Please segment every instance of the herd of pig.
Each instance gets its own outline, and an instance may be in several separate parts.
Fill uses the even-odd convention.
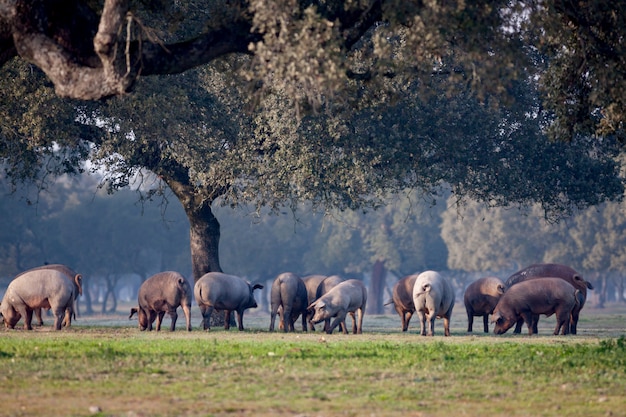
[[[586,300],[587,290],[594,287],[573,269],[562,264],[535,264],[515,273],[504,282],[497,277],[487,277],[476,280],[465,289],[464,298],[468,321],[468,332],[472,332],[473,317],[483,317],[484,332],[488,332],[489,318],[495,324],[494,332],[501,335],[515,325],[515,332],[520,333],[523,322],[527,324],[529,335],[537,333],[537,323],[540,315],[555,315],[557,321],[554,334],[576,334],[579,314]],[[347,334],[346,317],[351,316],[353,333],[362,333],[363,317],[367,300],[367,290],[361,281],[353,279],[345,280],[338,276],[313,275],[301,278],[293,273],[282,273],[273,281],[270,295],[271,309],[269,330],[274,331],[277,314],[280,328],[285,331],[295,331],[296,320],[301,319],[302,331],[315,330],[315,325],[324,321],[324,331],[331,333],[338,327]],[[24,317],[24,329],[32,330],[33,312],[42,326],[41,309],[50,309],[55,319],[55,329],[60,330],[63,325],[70,326],[76,299],[82,292],[82,276],[65,265],[55,264],[34,268],[17,275],[9,285],[0,304],[0,313],[7,328],[12,328]],[[401,319],[402,330],[407,331],[412,314],[418,314],[421,335],[434,335],[435,318],[443,318],[445,336],[450,336],[450,320],[455,301],[455,291],[449,280],[434,270],[401,278],[394,286],[392,299],[387,304],[393,304]],[[186,319],[186,328],[191,332],[191,312],[192,288],[185,278],[177,272],[168,271],[154,274],[139,287],[137,307],[132,308],[129,319],[136,313],[140,330],[152,330],[154,321],[159,331],[166,312],[171,318],[170,331],[176,328],[178,306],[182,308]],[[264,287],[259,284],[253,284],[239,277],[217,272],[204,274],[194,285],[193,295],[201,313],[203,330],[210,330],[211,317],[214,310],[224,311],[224,329],[229,329],[231,312],[235,311],[239,330],[243,330],[243,315],[245,310],[258,307],[253,292]]]

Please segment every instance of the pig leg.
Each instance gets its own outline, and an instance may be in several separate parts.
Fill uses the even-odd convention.
[[[357,334],[357,327],[355,315],[355,312],[351,312],[348,314],[350,314],[352,321],[352,330],[353,334]]]
[[[178,315],[176,309],[170,309],[168,312],[169,315],[171,319],[170,331],[175,331],[176,323]]]
[[[427,335],[428,336],[434,336],[434,327],[436,316],[435,312],[433,310],[429,310],[429,312],[426,316],[426,322],[428,326]]]
[[[225,317],[224,322],[224,326],[225,330],[229,330],[230,329],[231,311],[232,310],[224,310],[224,315]],[[237,317],[238,320],[240,318],[238,314]]]
[[[44,323],[42,317],[42,309],[40,308],[38,308],[34,310],[35,315],[38,321],[38,325],[43,327]]]
[[[271,311],[270,319],[270,323],[269,330],[270,332],[274,331],[275,323],[276,316],[278,313],[279,306],[274,306]]]
[[[292,317],[292,310],[290,306],[283,306],[283,313],[281,317],[281,321],[284,333],[285,332],[290,332],[294,331]]]
[[[403,316],[403,332],[406,332],[408,329],[409,323],[412,316],[412,312],[409,311],[404,313]]]
[[[489,321],[488,314],[484,314],[483,317],[484,333],[488,333],[489,331]]]
[[[446,336],[450,336],[450,320],[449,316],[445,316],[443,319],[444,325],[444,335]],[[433,326],[434,324],[434,319],[433,321]]]
[[[420,321],[420,334],[423,336],[427,335],[426,334],[426,316],[424,312],[420,310],[418,311],[417,312],[418,318]]]
[[[244,329],[243,324],[243,320],[244,310],[238,311],[237,309],[236,313],[236,317],[238,324],[238,329],[239,331],[243,331]],[[228,318],[230,321],[230,312],[229,310]]]
[[[467,311],[468,325],[467,333],[472,333],[473,331],[473,312],[469,311]]]
[[[206,306],[204,305],[200,307],[202,316],[203,318],[203,330],[205,330],[209,331],[210,329],[210,318],[213,312],[214,308],[213,306]]]
[[[304,312],[301,314],[302,332],[307,332],[307,314],[308,313]]]
[[[525,319],[521,318],[516,322],[515,328],[513,333],[515,334],[519,334],[521,333],[522,325],[524,324],[524,320]]]
[[[16,309],[24,319],[24,329],[27,330],[32,330],[32,322],[33,310],[25,306],[24,307],[16,308]]]
[[[521,314],[523,321],[527,324],[528,328],[528,332],[529,336],[532,336],[533,332],[533,317],[532,313],[528,312],[523,312]]]
[[[148,319],[148,323],[149,321],[148,327],[148,331],[152,331],[153,329],[153,324],[157,316],[157,313],[153,310],[148,310],[148,315],[147,313]]]
[[[362,324],[363,320],[364,310],[363,308],[359,308],[357,311],[358,315],[358,325],[356,330],[357,330],[356,334],[362,334]]]
[[[54,325],[56,330],[60,330],[62,329],[62,325],[65,317],[65,309],[57,307],[53,309],[53,313],[55,317]]]
[[[163,320],[165,313],[165,311],[159,311],[156,315],[156,331],[160,331],[161,329],[162,320]]]
[[[185,304],[182,305],[183,312],[185,316],[186,320],[186,325],[187,331],[191,331],[191,317],[190,306],[188,306]]]
[[[560,330],[561,330],[561,335],[565,335],[569,334],[569,326],[570,314],[566,312],[561,312],[556,313],[557,324],[554,333],[554,335],[558,335]]]
[[[345,323],[346,313],[345,311],[339,311],[337,314],[335,319],[332,324],[329,328],[327,332],[329,334],[331,334],[336,327],[341,324],[342,324],[342,329],[344,334],[348,334]]]

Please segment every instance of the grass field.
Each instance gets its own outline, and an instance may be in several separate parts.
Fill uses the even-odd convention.
[[[244,318],[245,331],[214,329],[207,333],[199,330],[199,311],[193,310],[194,332],[181,331],[185,321],[180,319],[177,332],[140,332],[127,315],[81,318],[69,329],[53,332],[48,325],[29,332],[22,330],[0,330],[0,416],[376,416],[626,416],[626,306],[615,305],[601,311],[584,307],[577,336],[551,336],[555,319],[542,317],[538,336],[467,334],[464,310],[458,305],[452,320],[452,337],[444,338],[441,320],[437,320],[434,338],[418,336],[414,322],[407,333],[399,332],[399,319],[396,315],[365,316],[363,335],[307,333],[268,333],[269,315],[249,311]],[[483,326],[475,322],[475,329]]]

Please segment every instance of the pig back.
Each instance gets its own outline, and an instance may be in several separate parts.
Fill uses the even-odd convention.
[[[75,297],[82,294],[82,275],[77,273],[71,268],[66,265],[62,264],[48,264],[37,267],[32,268],[17,275],[16,278],[33,271],[46,270],[53,270],[58,271],[66,275],[68,279],[72,282],[75,287]]]
[[[509,288],[501,298],[496,307],[493,313],[500,312],[510,315],[513,314],[517,315],[521,312],[527,310],[535,314],[552,314],[557,306],[563,306],[571,308],[577,303],[576,294],[577,289],[567,281],[557,277],[544,277],[541,279],[529,280],[523,281]]]
[[[317,299],[317,289],[321,282],[328,276],[322,275],[310,275],[302,278],[306,288],[307,294],[308,304],[310,304]]]
[[[218,272],[210,272],[201,277],[196,283],[194,287],[194,294],[197,304],[211,306],[221,310],[236,310],[240,308],[247,308],[253,304],[254,299],[250,300],[251,296],[251,286],[242,278],[236,276]]]
[[[349,279],[336,285],[319,299],[322,300],[328,305],[335,307],[340,307],[349,312],[353,312],[360,308],[364,308],[367,301],[367,291],[364,284],[360,281],[355,279]]]
[[[66,308],[71,307],[75,297],[75,288],[73,284],[65,274],[57,270],[39,269],[34,269],[19,275],[12,281],[7,288],[5,295],[6,302],[14,306],[22,304],[32,309],[41,308]]]
[[[496,305],[500,298],[504,294],[506,286],[503,281],[496,277],[483,277],[471,283],[466,289],[464,293],[464,303],[467,308],[484,312],[490,313]]]
[[[527,280],[541,279],[549,277],[554,277],[563,279],[575,287],[576,289],[580,290],[583,297],[586,301],[587,293],[587,289],[593,289],[592,284],[584,280],[581,274],[572,268],[562,264],[547,263],[543,264],[533,264],[515,273],[508,278],[506,282],[507,288]]]
[[[184,305],[191,306],[191,288],[188,282],[180,273],[173,271],[164,271],[156,274],[148,278],[140,287],[138,293],[138,299],[140,306],[152,308],[154,303],[158,301],[166,301],[168,305],[173,306]]]

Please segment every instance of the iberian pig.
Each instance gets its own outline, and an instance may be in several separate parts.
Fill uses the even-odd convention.
[[[494,334],[503,334],[521,319],[528,325],[529,336],[536,332],[536,317],[542,314],[549,316],[555,313],[557,323],[553,335],[558,335],[560,330],[563,335],[570,333],[569,321],[572,310],[582,301],[580,291],[576,289],[568,282],[560,278],[547,277],[542,279],[523,281],[510,287],[500,299],[493,312],[491,321],[495,323]]]
[[[307,309],[315,311],[312,319],[313,323],[318,323],[325,320],[329,320],[335,316],[335,319],[326,331],[330,335],[339,324],[344,334],[348,334],[345,322],[346,316],[349,312],[351,314],[353,323],[353,334],[362,334],[362,325],[367,299],[367,289],[361,281],[354,279],[349,279],[338,284],[311,304]],[[358,325],[357,319],[353,316],[356,312],[358,316]]]
[[[484,277],[472,282],[466,289],[464,295],[464,302],[468,319],[468,332],[472,332],[473,322],[474,316],[483,316],[484,332],[488,334],[489,315],[492,313],[500,298],[505,293],[505,285],[503,281],[496,277]]]
[[[274,331],[275,318],[281,308],[280,316],[281,328],[285,331],[295,331],[295,323],[299,316],[302,315],[302,330],[307,331],[307,316],[308,296],[306,287],[302,279],[293,273],[287,272],[277,276],[273,282],[271,289],[271,315],[269,331]]]
[[[340,283],[345,281],[345,279],[338,275],[331,275],[321,281],[316,291],[316,295],[315,299],[318,299],[329,291],[334,287]],[[324,331],[328,333],[328,329],[330,326],[330,319],[324,320]],[[310,300],[309,304],[313,303]]]
[[[573,309],[569,324],[571,334],[577,334],[577,323],[579,319],[580,312],[586,302],[587,294],[587,289],[593,289],[592,284],[584,280],[580,273],[568,266],[560,264],[548,263],[543,264],[533,264],[517,272],[509,277],[506,282],[507,288],[520,282],[533,279],[539,279],[547,277],[555,277],[560,278],[568,282],[581,292],[582,302]],[[520,333],[523,321],[521,320],[516,324],[515,333]],[[536,316],[534,332],[537,333],[537,326],[538,318]]]
[[[65,265],[61,264],[48,264],[32,268],[17,275],[16,278],[29,272],[39,270],[55,270],[61,272],[66,275],[68,279],[72,282],[75,288],[74,297],[74,305],[76,302],[77,297],[83,293],[82,288],[82,275],[77,273],[72,269]],[[68,309],[65,314],[63,325],[67,327],[71,325],[72,316],[75,316],[74,306],[73,304],[72,314]],[[42,312],[40,308],[34,310],[35,315],[37,318],[39,327],[44,325],[42,316]]]
[[[201,277],[195,284],[194,289],[195,298],[203,317],[203,326],[204,330],[210,330],[210,318],[214,309],[225,311],[225,319],[224,326],[227,331],[230,327],[230,315],[233,310],[236,312],[239,330],[243,332],[244,328],[242,322],[244,311],[249,308],[257,308],[257,303],[253,294],[254,289],[262,289],[264,285],[258,284],[252,284],[245,280],[239,277],[218,272],[210,272]]]
[[[318,288],[320,284],[327,276],[323,275],[310,275],[302,278],[306,288],[308,297],[307,306],[314,302],[317,298],[316,293]],[[307,311],[307,320],[310,331],[315,331],[315,327],[311,320],[312,318],[312,312]]]
[[[392,292],[392,299],[390,303],[393,303],[396,311],[401,319],[402,331],[405,332],[408,330],[409,323],[412,316],[415,311],[415,307],[412,293],[415,281],[418,275],[419,274],[413,274],[402,278],[394,284]]]
[[[75,287],[61,271],[43,269],[30,271],[15,278],[8,286],[0,306],[1,311],[6,328],[13,328],[20,318],[24,316],[24,328],[32,331],[32,317],[34,309],[51,309],[55,319],[55,329],[60,331],[66,310],[71,315],[73,311],[73,304],[75,297]]]
[[[418,275],[415,282],[413,290],[413,299],[416,312],[420,321],[421,335],[434,336],[434,322],[437,317],[444,319],[444,336],[450,336],[450,317],[454,306],[455,300],[454,288],[448,280],[435,271],[425,271]]]
[[[131,318],[134,310],[137,312],[139,328],[143,331],[147,329],[151,331],[153,328],[152,324],[156,318],[156,330],[160,331],[163,318],[167,312],[171,319],[170,331],[174,331],[178,315],[177,308],[181,306],[185,315],[187,331],[191,331],[191,312],[190,314],[192,291],[190,286],[187,281],[180,273],[172,271],[166,271],[155,274],[142,283],[138,292],[138,308],[131,310]]]

